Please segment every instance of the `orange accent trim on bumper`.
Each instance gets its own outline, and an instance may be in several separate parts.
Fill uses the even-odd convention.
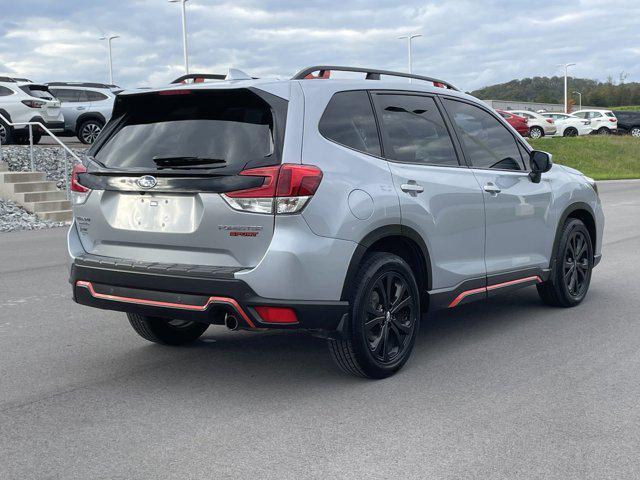
[[[538,275],[523,278],[500,283],[491,285],[462,292],[449,304],[448,308],[452,308],[456,306],[466,297],[477,293],[481,293],[490,291],[509,286],[527,282],[534,281],[541,284],[542,280]]]
[[[143,305],[165,308],[171,308],[202,312],[207,310],[211,304],[222,304],[229,305],[234,308],[251,328],[255,328],[254,324],[235,299],[228,297],[223,297],[211,296],[204,305],[193,305],[159,301],[120,296],[100,293],[96,292],[91,282],[85,281],[77,281],[75,286],[85,288],[88,290],[92,297],[104,300]]]

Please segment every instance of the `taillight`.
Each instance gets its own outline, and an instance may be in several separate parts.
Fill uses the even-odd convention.
[[[190,90],[176,89],[174,90],[167,90],[159,91],[157,94],[160,96],[184,95],[188,95],[192,93],[192,91]]]
[[[553,119],[548,118],[546,119],[547,123],[553,124],[553,122],[554,124]]]
[[[72,201],[74,205],[80,205],[84,203],[87,199],[91,191],[87,188],[79,183],[78,175],[86,172],[87,170],[85,166],[81,164],[75,164],[72,170],[70,184],[70,189],[72,193]]]
[[[28,107],[36,109],[41,108],[46,105],[46,102],[34,100],[22,100],[21,104],[22,103]]]
[[[249,212],[271,214],[290,214],[300,212],[315,193],[322,179],[322,171],[317,167],[309,165],[285,164],[278,166],[256,168],[243,171],[239,175],[264,177],[263,184],[257,187],[229,192],[221,195],[229,205],[236,210]]]
[[[264,322],[269,323],[293,324],[298,323],[298,319],[294,310],[288,307],[259,306],[255,306],[255,310]]]
[[[612,122],[616,122],[617,120],[617,118],[609,118],[609,121]]]

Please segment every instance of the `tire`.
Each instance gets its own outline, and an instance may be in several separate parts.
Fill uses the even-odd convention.
[[[609,135],[611,134],[610,130],[606,127],[602,127],[598,129],[597,132],[598,135]]]
[[[82,122],[77,132],[77,136],[80,141],[85,144],[93,144],[104,126],[103,122],[97,119],[90,119]]]
[[[634,137],[639,138],[640,138],[640,126],[635,126],[630,129],[629,134]]]
[[[1,120],[0,121],[0,143],[3,145],[7,145],[13,143],[13,132],[12,128]]]
[[[535,126],[534,126],[530,128],[529,132],[529,136],[530,138],[535,139],[540,138],[544,136],[544,131],[541,127]]]
[[[566,307],[573,307],[581,303],[587,294],[590,283],[593,265],[593,247],[591,238],[585,225],[580,219],[570,218],[564,224],[554,257],[553,268],[549,280],[537,286],[538,292],[543,302],[551,306]]]
[[[29,134],[27,133],[25,134],[16,135],[14,139],[14,143],[18,145],[30,145]],[[40,133],[33,132],[33,144],[36,145],[39,143],[42,137],[42,134]]]
[[[389,377],[402,368],[411,354],[419,328],[420,314],[420,303],[418,287],[412,270],[403,259],[393,254],[377,252],[365,257],[351,286],[349,298],[351,309],[349,319],[343,331],[344,339],[328,339],[328,346],[330,354],[337,366],[346,373],[366,378],[377,379]]]
[[[151,317],[130,313],[126,313],[132,327],[140,336],[148,341],[165,345],[178,346],[193,342],[199,338],[207,329],[209,325],[203,323],[174,320],[169,320],[156,317]]]
[[[565,129],[563,133],[563,136],[566,137],[574,137],[578,136],[578,131],[577,129],[573,127],[568,127],[570,128]]]

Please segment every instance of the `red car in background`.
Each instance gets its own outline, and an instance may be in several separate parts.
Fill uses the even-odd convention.
[[[496,112],[500,114],[520,135],[525,136],[529,135],[529,128],[527,119],[523,117],[519,116],[503,110],[496,109]]]

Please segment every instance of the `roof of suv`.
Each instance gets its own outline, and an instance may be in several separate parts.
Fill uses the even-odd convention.
[[[293,82],[302,82],[306,83],[311,80],[313,85],[332,91],[363,89],[387,89],[424,92],[429,93],[445,93],[457,96],[476,99],[462,92],[448,82],[434,78],[391,71],[337,66],[316,66],[303,69],[291,79],[269,78],[255,78],[235,69],[230,69],[230,73],[225,76],[218,74],[204,74],[183,76],[166,86],[142,90],[125,90],[120,94],[126,96],[147,94],[156,92],[176,90],[212,90],[234,88],[244,88],[257,87],[266,90],[283,98],[289,98],[289,84]],[[364,78],[330,78],[331,72],[346,72],[363,74]],[[176,83],[186,79],[192,79],[196,83]],[[409,83],[409,79],[419,81]],[[319,72],[318,76],[313,75],[313,72]],[[208,78],[214,81],[203,81]]]

